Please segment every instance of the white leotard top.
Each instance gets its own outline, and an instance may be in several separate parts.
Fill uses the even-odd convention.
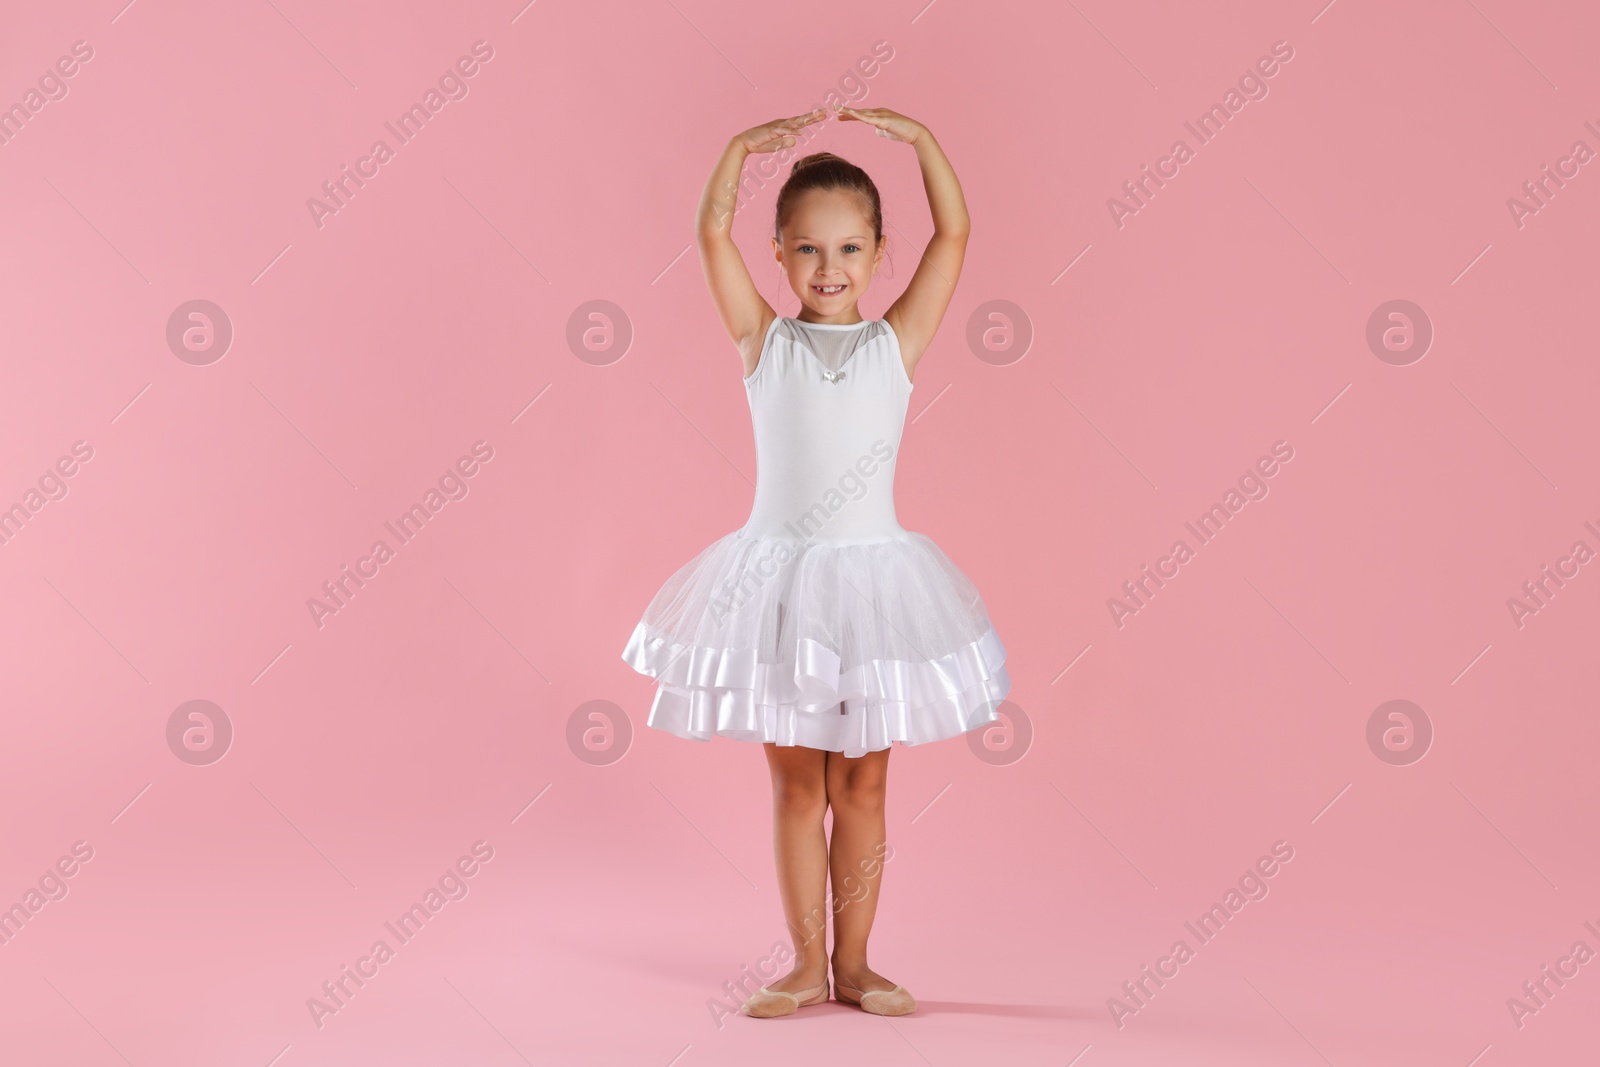
[[[757,482],[752,512],[739,536],[776,537],[799,543],[861,543],[904,539],[906,532],[897,521],[893,497],[894,474],[912,385],[906,374],[897,335],[884,319],[846,325],[809,323],[781,316],[769,326],[755,371],[745,380],[756,442]]]

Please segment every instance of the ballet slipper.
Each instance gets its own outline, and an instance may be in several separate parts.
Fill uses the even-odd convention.
[[[794,1014],[799,1007],[825,1003],[829,998],[829,981],[825,978],[824,983],[811,989],[794,992],[771,990],[764,986],[743,1003],[740,1010],[745,1015],[756,1018],[772,1018]]]
[[[869,1013],[885,1016],[898,1016],[910,1014],[916,1010],[917,1004],[913,996],[900,985],[895,985],[892,990],[862,991],[839,983],[835,988],[835,999],[856,1006]]]

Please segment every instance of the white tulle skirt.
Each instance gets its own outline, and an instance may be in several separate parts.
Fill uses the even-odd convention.
[[[708,741],[714,736],[836,751],[852,758],[900,743],[914,745],[952,737],[999,719],[996,708],[1010,691],[1005,649],[973,584],[930,538],[914,532],[857,542],[811,541],[749,536],[738,530],[714,542],[670,577],[651,601],[621,654],[629,665],[660,682],[646,723],[684,738]]]

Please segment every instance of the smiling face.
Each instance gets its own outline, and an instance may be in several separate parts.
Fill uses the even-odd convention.
[[[783,265],[791,288],[809,313],[795,316],[803,320],[828,323],[861,321],[856,306],[879,267],[884,249],[883,241],[874,239],[872,223],[859,196],[843,189],[811,189],[798,200],[784,225],[782,241],[773,240],[775,258]]]

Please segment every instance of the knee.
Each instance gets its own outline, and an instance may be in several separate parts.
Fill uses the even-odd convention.
[[[882,775],[866,773],[845,774],[828,784],[828,803],[834,807],[867,814],[881,813],[884,807],[885,780]]]
[[[779,775],[773,778],[774,803],[780,810],[802,813],[815,812],[819,817],[827,802],[825,784],[820,776]]]

